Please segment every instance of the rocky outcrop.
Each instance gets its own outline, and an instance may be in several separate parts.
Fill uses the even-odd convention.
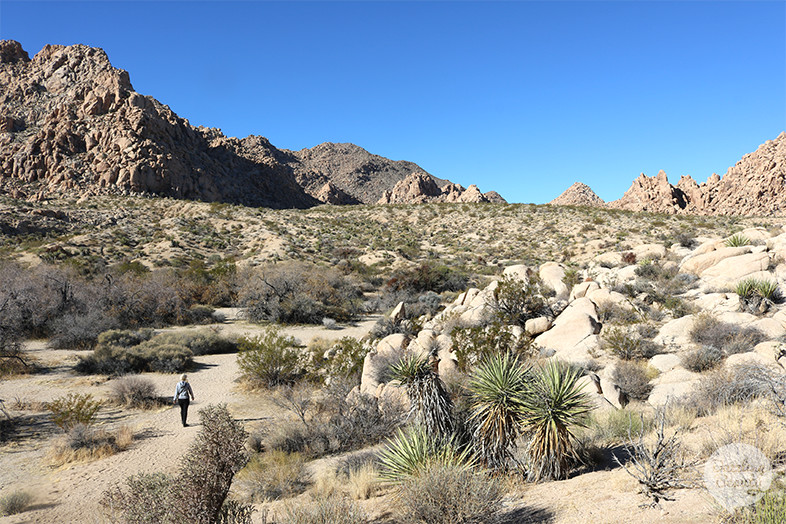
[[[419,167],[411,162],[394,161],[372,154],[353,144],[325,144],[296,152],[276,149],[266,138],[254,135],[241,139],[224,136],[219,129],[195,127],[155,99],[135,92],[126,71],[114,68],[103,50],[82,45],[64,46],[46,45],[32,60],[17,41],[0,41],[0,190],[16,198],[40,198],[52,193],[102,194],[150,194],[207,201],[223,201],[253,206],[305,208],[323,203],[340,204],[373,203]],[[431,177],[439,188],[451,185],[448,181]]]
[[[689,176],[682,176],[676,186],[669,183],[666,175],[662,170],[654,177],[648,177],[641,173],[621,199],[609,203],[608,207],[638,211],[647,211],[674,214],[680,213],[726,215],[786,215],[786,131],[775,139],[765,142],[754,152],[746,155],[722,177],[712,174],[706,182],[699,184]]]
[[[557,198],[548,203],[551,205],[572,206],[603,207],[605,203],[590,187],[583,183],[579,182],[575,182]]]
[[[219,130],[194,127],[156,100],[134,92],[127,72],[114,68],[103,50],[80,45],[68,46],[47,45],[30,61],[17,42],[3,41],[0,45],[0,113],[4,131],[0,136],[0,187],[9,192],[43,194],[56,192],[103,193],[145,193],[208,201],[228,201],[256,206],[279,207],[307,207],[318,203],[299,187],[289,170],[275,160],[273,146],[262,137],[250,137],[242,141],[224,136]]]
[[[415,172],[399,182],[390,191],[385,191],[377,203],[382,204],[406,204],[434,202],[453,202],[476,203],[491,202],[491,200],[474,185],[464,188],[458,184],[450,183],[440,186],[435,178],[425,172]],[[492,195],[498,202],[501,197],[495,192],[496,197]]]

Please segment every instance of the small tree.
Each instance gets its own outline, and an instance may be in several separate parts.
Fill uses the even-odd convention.
[[[238,365],[245,376],[251,383],[270,388],[280,385],[293,383],[300,373],[299,356],[294,347],[296,343],[295,338],[281,335],[276,327],[269,326],[263,334],[252,337],[243,337],[238,340],[239,351],[237,359]]]
[[[518,325],[524,327],[525,321],[548,313],[548,307],[541,293],[539,282],[536,278],[532,277],[525,281],[509,276],[505,276],[499,282],[494,292],[493,299],[490,305],[496,312],[501,321],[505,323]]]

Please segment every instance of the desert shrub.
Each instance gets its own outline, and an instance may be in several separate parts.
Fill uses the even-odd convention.
[[[24,512],[32,505],[33,497],[29,492],[21,490],[15,490],[0,497],[0,515],[7,516]]]
[[[261,335],[241,337],[238,341],[238,365],[244,376],[252,385],[270,388],[281,385],[294,383],[302,374],[299,355],[295,348],[296,340],[292,337],[281,335],[278,329],[269,325]]]
[[[101,406],[101,401],[94,400],[92,395],[88,394],[83,394],[71,393],[66,396],[58,398],[51,402],[47,403],[46,407],[52,414],[53,422],[62,429],[67,430],[79,424],[86,425],[92,424]]]
[[[568,290],[572,290],[573,287],[581,282],[582,280],[578,269],[574,267],[567,267],[564,271],[564,275],[562,280],[568,289]]]
[[[48,342],[53,348],[87,350],[93,348],[100,333],[120,326],[119,322],[114,318],[106,316],[101,310],[93,309],[84,314],[69,313],[62,316],[52,322],[52,334]]]
[[[321,323],[323,318],[327,317],[340,321],[346,321],[354,318],[361,312],[362,294],[358,285],[350,278],[333,269],[323,268],[309,264],[293,263],[266,266],[244,280],[246,284],[239,292],[238,300],[240,305],[245,307],[249,319],[253,321],[265,321],[285,323]]]
[[[539,280],[534,277],[529,278],[526,282],[510,276],[505,276],[499,281],[494,293],[493,300],[490,305],[494,310],[502,323],[512,325],[524,326],[526,320],[549,314],[549,310],[542,293]]]
[[[696,317],[689,333],[691,340],[696,343],[721,349],[724,355],[728,355],[750,351],[758,344],[766,340],[766,336],[761,330],[751,327],[742,327],[721,321],[709,313],[702,313]]]
[[[628,397],[635,400],[646,401],[652,389],[646,363],[630,362],[624,361],[617,364],[612,375],[612,379]]]
[[[172,344],[163,344],[155,346],[142,345],[127,348],[112,346],[97,346],[91,355],[80,357],[75,369],[82,373],[96,373],[112,375],[120,375],[150,371],[172,373],[184,371],[190,368],[193,363],[192,353],[189,349],[183,346]]]
[[[625,265],[631,265],[636,263],[637,259],[636,254],[632,252],[624,252],[621,254],[622,262]]]
[[[459,368],[463,371],[468,370],[488,356],[496,354],[511,353],[524,357],[529,356],[533,350],[532,339],[527,335],[515,336],[510,327],[500,322],[494,322],[486,326],[466,327],[455,327],[450,333]]]
[[[387,289],[395,291],[401,290],[419,293],[430,291],[438,293],[446,291],[460,291],[466,288],[468,284],[468,278],[465,272],[443,265],[439,265],[428,262],[424,262],[413,268],[397,270],[386,284]]]
[[[392,321],[389,317],[381,317],[375,324],[369,333],[369,338],[373,340],[381,339],[392,334],[400,333],[413,338],[421,330],[421,326],[418,321],[411,319],[407,319],[397,322]]]
[[[648,432],[652,427],[652,421],[650,417],[646,417],[642,414],[628,409],[623,410],[613,410],[602,412],[593,412],[588,422],[587,427],[583,432],[582,436],[606,446],[613,445],[623,442],[630,436]]]
[[[661,411],[656,414],[656,437],[653,443],[645,443],[643,431],[636,436],[632,435],[626,440],[625,447],[628,457],[628,461],[624,462],[615,455],[615,462],[640,483],[640,492],[649,498],[651,507],[659,507],[661,500],[674,500],[669,493],[674,489],[686,487],[686,471],[693,466],[684,460],[680,440],[676,431],[668,437],[665,431],[665,413]]]
[[[404,407],[390,400],[381,403],[375,396],[361,394],[357,395],[349,395],[355,383],[336,380],[323,389],[322,394],[307,406],[300,402],[290,402],[288,407],[298,415],[299,421],[295,423],[281,423],[270,429],[262,439],[267,449],[278,449],[290,452],[300,452],[311,458],[322,456],[326,454],[353,450],[378,443],[390,435],[403,421]]]
[[[397,484],[417,475],[432,466],[450,466],[460,469],[471,470],[474,466],[475,462],[468,449],[462,449],[451,440],[433,438],[421,427],[414,425],[404,430],[399,429],[394,436],[388,440],[385,447],[380,453],[380,478],[388,482]]]
[[[701,346],[683,355],[682,360],[682,365],[688,370],[699,373],[712,369],[719,365],[725,357],[724,352],[720,349],[714,346]]]
[[[125,489],[115,486],[104,492],[101,504],[109,510],[114,520],[137,523],[150,523],[155,522],[170,523],[193,522],[205,524],[220,523],[250,524],[251,508],[226,499],[233,477],[245,464],[247,459],[243,445],[247,435],[241,424],[232,419],[225,405],[210,405],[199,411],[202,428],[182,459],[177,475],[153,474],[139,475],[127,478]]]
[[[722,521],[725,524],[777,524],[786,522],[786,489],[781,481],[776,485],[765,491],[762,497],[750,506],[739,508],[732,514],[725,517]]]
[[[335,494],[330,496],[312,498],[305,504],[298,504],[290,503],[285,506],[282,514],[278,520],[283,524],[365,524],[370,521],[357,503],[341,495]]]
[[[195,304],[188,308],[187,313],[188,319],[188,323],[195,324],[204,324],[213,322],[214,320],[213,314],[215,310],[213,307],[201,304]]]
[[[620,327],[613,327],[603,331],[601,338],[601,347],[606,351],[623,360],[632,360],[647,359],[658,353],[659,348],[650,340],[644,339],[628,330]]]
[[[237,351],[237,343],[228,338],[222,337],[216,333],[208,329],[203,328],[197,331],[179,332],[167,332],[158,334],[148,340],[141,343],[144,348],[154,348],[166,345],[175,345],[188,348],[194,356],[210,354],[220,354],[231,353]]]
[[[112,398],[119,404],[129,407],[150,407],[155,403],[156,397],[156,391],[152,380],[136,375],[134,376],[126,376],[114,381],[111,386],[112,392]]]
[[[610,304],[605,304],[598,308],[598,320],[602,323],[632,324],[641,322],[642,318],[641,314],[631,307],[624,307],[614,303],[608,303]]]
[[[249,462],[237,475],[237,481],[241,489],[254,500],[262,502],[290,496],[302,492],[305,488],[304,470],[305,460],[300,453],[290,453],[274,449],[254,455]]]
[[[135,330],[109,330],[97,335],[97,346],[113,346],[126,348],[136,346],[152,338],[155,333],[153,329],[145,328]]]
[[[751,241],[744,235],[740,233],[736,233],[725,239],[724,243],[726,247],[740,247],[750,245]]]
[[[719,369],[707,374],[699,380],[690,397],[688,404],[694,407],[702,415],[714,413],[719,407],[749,402],[757,398],[766,398],[778,392],[772,388],[776,385],[773,371],[763,366],[755,364],[740,364],[727,369]]]
[[[441,466],[436,465],[425,469],[417,475],[406,480],[398,487],[399,513],[403,522],[435,524],[451,524],[487,522],[501,509],[501,500],[504,494],[504,487],[500,477],[491,477],[480,471],[470,470],[461,467]]]

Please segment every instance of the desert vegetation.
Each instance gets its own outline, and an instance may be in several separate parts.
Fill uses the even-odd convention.
[[[98,197],[88,205],[54,201],[23,205],[74,208],[74,220],[61,228],[3,240],[0,299],[0,381],[2,446],[28,446],[45,441],[38,463],[78,472],[139,459],[154,441],[173,448],[160,468],[114,472],[102,500],[107,519],[125,522],[182,522],[384,522],[575,521],[591,517],[558,501],[561,496],[619,496],[620,517],[657,522],[664,507],[673,521],[776,522],[783,514],[781,439],[786,393],[782,344],[786,341],[782,302],[784,233],[768,219],[647,215],[601,209],[506,205],[375,206],[278,211],[179,202],[170,210],[159,199]],[[705,506],[699,468],[719,446],[742,441],[761,449],[775,469],[773,487],[754,505],[725,512]],[[172,418],[170,389],[183,370],[194,376],[196,396],[207,391],[211,402],[194,433],[163,437],[150,425]],[[48,513],[18,496],[25,486],[20,481],[2,492],[4,512]],[[111,204],[124,219],[104,230],[87,228],[87,221],[100,222]],[[170,486],[188,477],[204,479],[197,486],[174,495]],[[200,384],[199,377],[217,377],[220,369],[233,370],[220,384]],[[35,400],[9,395],[29,387]],[[737,269],[750,259],[755,261],[749,274]],[[725,255],[746,257],[723,265]],[[222,473],[206,480],[207,470]]]

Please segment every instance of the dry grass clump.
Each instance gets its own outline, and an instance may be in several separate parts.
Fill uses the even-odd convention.
[[[32,505],[33,497],[29,492],[22,490],[17,490],[8,493],[0,497],[0,516],[8,516],[24,512]]]
[[[724,515],[721,521],[724,524],[781,524],[786,521],[786,488],[782,478],[774,483],[764,494],[762,498],[757,501],[752,505],[737,509],[732,515]]]
[[[312,491],[312,495],[318,498],[331,496],[337,494],[347,495],[354,500],[363,500],[368,499],[376,493],[380,486],[379,472],[375,463],[367,462],[361,465],[344,470],[340,469],[327,469],[318,474],[314,480]]]
[[[501,508],[500,502],[504,493],[504,487],[499,477],[491,477],[482,471],[445,465],[433,465],[422,470],[416,475],[409,478],[399,486],[396,498],[399,504],[398,513],[402,522],[411,523],[440,524],[458,524],[480,522],[485,522],[492,518]]]
[[[335,494],[331,496],[311,498],[307,503],[299,504],[292,502],[287,503],[277,521],[288,524],[367,524],[368,518],[358,504],[345,496]]]
[[[712,414],[719,408],[732,405],[749,403],[758,398],[770,399],[776,402],[782,402],[781,396],[786,388],[786,384],[771,370],[764,366],[757,364],[740,364],[729,369],[720,369],[707,374],[699,381],[695,388],[690,402],[700,415]]]
[[[130,447],[134,439],[134,433],[129,427],[124,425],[114,432],[96,428],[83,424],[77,424],[70,427],[65,435],[56,442],[49,454],[49,460],[53,465],[58,466],[75,462],[86,462],[104,458],[125,450]]]
[[[237,481],[239,486],[247,496],[253,500],[262,502],[291,496],[304,491],[306,486],[304,475],[305,460],[300,453],[289,453],[277,450],[272,450],[262,453],[256,454],[237,475]]]

